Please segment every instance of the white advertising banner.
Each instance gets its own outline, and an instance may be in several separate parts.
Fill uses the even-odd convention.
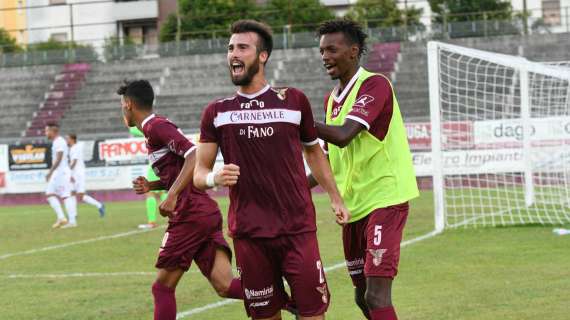
[[[503,144],[514,144],[521,143],[523,138],[523,126],[520,119],[512,120],[496,120],[476,121],[473,123],[474,135],[474,141],[475,145]],[[547,118],[531,119],[530,123],[531,131],[531,141],[544,141],[542,142],[570,140],[570,117],[549,117]]]
[[[131,166],[120,166],[92,167],[86,168],[86,184],[87,190],[105,190],[128,189],[132,187],[132,180],[137,177],[146,175],[147,165],[133,165]],[[44,192],[47,186],[45,178],[48,170],[29,170],[25,171],[12,171],[7,173],[6,178],[6,187],[1,191],[4,193],[40,193]]]

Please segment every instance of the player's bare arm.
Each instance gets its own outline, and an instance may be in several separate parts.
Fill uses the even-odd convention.
[[[175,210],[178,197],[181,192],[191,183],[193,179],[194,169],[196,161],[196,157],[195,152],[190,152],[185,158],[184,164],[180,172],[175,181],[169,190],[166,199],[160,204],[159,209],[160,213],[164,216],[168,216],[172,214],[176,214]]]
[[[223,166],[223,168],[214,172],[212,170],[214,166],[218,150],[218,143],[200,143],[197,148],[196,157],[196,163],[193,182],[196,187],[201,190],[206,190],[218,186],[225,186],[229,187],[236,184],[240,175],[239,166],[232,164],[227,164]]]
[[[49,181],[53,173],[59,166],[63,158],[63,152],[60,151],[56,153],[56,159],[49,171],[46,177],[46,181]]]
[[[166,189],[164,185],[162,184],[160,180],[152,181],[149,182],[146,178],[147,177],[140,176],[136,178],[136,179],[132,181],[133,186],[133,190],[134,188],[136,194],[144,194],[151,191],[164,190]]]
[[[356,121],[350,119],[346,119],[345,123],[341,126],[333,126],[327,125],[323,123],[316,123],[316,126],[319,138],[324,140],[337,146],[342,148],[348,145],[351,141],[361,130],[366,129],[362,124]]]
[[[315,178],[311,172],[307,177],[310,189],[314,189],[313,188],[319,185],[319,183]],[[327,163],[328,161],[328,155],[326,155]],[[330,163],[329,164],[330,166]]]
[[[311,146],[305,146],[304,149],[305,158],[315,180],[323,187],[330,197],[332,209],[336,216],[336,222],[340,225],[346,224],[350,219],[350,214],[348,210],[345,206],[335,181],[327,159],[319,144],[315,144]]]

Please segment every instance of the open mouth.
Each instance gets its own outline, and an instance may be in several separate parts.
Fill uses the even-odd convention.
[[[230,68],[232,72],[232,74],[237,75],[243,74],[245,70],[245,64],[239,61],[234,61],[233,63],[232,61]]]
[[[329,64],[324,64],[324,66],[327,71],[327,73],[329,73],[333,72],[333,70],[336,66],[337,65]]]

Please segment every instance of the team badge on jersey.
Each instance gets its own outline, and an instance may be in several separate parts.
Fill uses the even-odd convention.
[[[281,100],[285,100],[286,98],[286,92],[288,88],[278,88],[273,90],[277,93],[278,98]]]
[[[375,266],[379,266],[380,265],[382,261],[383,255],[387,250],[388,249],[369,249],[370,254],[373,256],[373,263]]]

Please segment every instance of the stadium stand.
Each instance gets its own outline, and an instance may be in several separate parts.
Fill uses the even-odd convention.
[[[83,137],[96,138],[121,137],[127,134],[122,122],[118,97],[114,92],[123,79],[146,78],[152,83],[157,94],[156,103],[157,112],[168,117],[189,133],[198,131],[201,112],[206,105],[215,99],[232,95],[236,91],[228,76],[225,54],[209,54],[142,60],[133,60],[103,64],[94,64],[84,86],[72,103],[73,107],[63,116],[62,125],[66,131],[81,132]],[[269,61],[267,74],[273,86],[292,85],[303,90],[308,96],[317,115],[322,118],[322,107],[324,94],[334,86],[333,82],[326,79],[326,75],[322,66],[317,48],[310,49],[276,50]]]
[[[55,81],[50,87],[50,91],[45,94],[46,98],[44,102],[40,104],[40,110],[35,112],[32,120],[29,124],[25,134],[26,137],[39,137],[44,135],[44,129],[46,124],[50,122],[54,122],[58,123],[61,118],[71,105],[71,101],[74,97],[76,93],[82,86],[86,75],[90,69],[90,64],[84,63],[79,63],[75,64],[66,64],[60,74],[55,76]]]
[[[27,122],[31,120],[38,109],[41,102],[44,101],[45,93],[50,90],[50,85],[53,81],[55,76],[63,67],[51,64],[51,66],[39,66],[29,67],[7,68],[1,69],[0,74],[0,92],[2,92],[2,99],[0,99],[0,111],[4,115],[0,120],[0,142],[9,142],[21,138],[27,125]]]
[[[65,113],[55,113],[55,119],[62,115],[61,124],[66,132],[74,131],[86,138],[126,137],[127,133],[121,121],[119,102],[115,90],[123,79],[145,78],[151,81],[157,92],[156,110],[181,125],[185,132],[197,132],[201,113],[205,105],[214,99],[232,95],[235,90],[229,79],[226,67],[226,55],[222,53],[144,59],[138,59],[92,64],[83,86],[73,86],[73,91],[79,89],[71,101],[71,108],[65,109]],[[371,44],[365,65],[376,72],[381,72],[392,78],[404,117],[407,122],[429,120],[429,98],[427,72],[426,41],[411,42]],[[28,122],[42,126],[46,118],[37,112],[40,104],[46,97],[47,91],[60,89],[62,78],[55,78],[59,74],[67,74],[60,66],[40,66],[21,68],[4,68],[0,74],[0,87],[5,97],[0,103],[0,110],[14,116],[2,120],[0,131],[2,140],[13,141],[21,137]],[[336,84],[326,76],[317,47],[274,51],[268,65],[267,76],[273,86],[294,86],[304,91],[311,101],[316,119],[323,120],[323,97]],[[536,61],[557,61],[570,60],[570,33],[526,36],[506,36],[483,38],[454,39],[449,42],[464,46],[502,53],[521,55]],[[34,116],[42,121],[31,121]],[[65,98],[74,96],[70,92]],[[38,126],[34,126],[37,134]]]

